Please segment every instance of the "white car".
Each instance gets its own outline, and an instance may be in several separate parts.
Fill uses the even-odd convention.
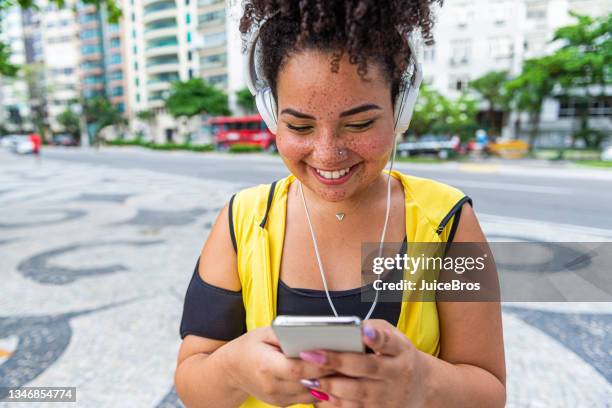
[[[16,135],[11,137],[11,143],[8,147],[14,152],[20,154],[26,154],[33,153],[35,149],[35,144],[31,141],[29,136],[23,135]]]
[[[16,144],[18,139],[21,135],[5,135],[0,141],[0,146],[7,149],[13,149]]]
[[[612,161],[612,146],[610,146],[608,147],[602,151],[601,158],[601,160],[606,161]]]

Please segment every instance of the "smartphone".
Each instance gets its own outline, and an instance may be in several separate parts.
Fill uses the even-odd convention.
[[[362,339],[362,328],[361,319],[356,316],[342,316],[338,317],[322,316],[286,316],[282,315],[276,317],[272,324],[272,328],[278,339],[283,353],[289,357],[299,357],[299,352],[319,349],[323,349],[335,351],[356,352],[364,353],[365,349]]]

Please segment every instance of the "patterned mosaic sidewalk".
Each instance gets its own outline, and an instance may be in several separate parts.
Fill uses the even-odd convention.
[[[246,185],[224,183],[139,170],[118,170],[109,167],[66,163],[13,156],[0,151],[0,365],[0,386],[77,386],[78,407],[181,407],[172,386],[177,351],[180,343],[178,331],[184,293],[201,247],[219,209],[233,193]],[[612,401],[612,340],[612,306],[608,304],[569,303],[565,304],[516,304],[504,306],[504,329],[508,375],[508,407],[604,407]],[[529,229],[504,218],[488,217],[480,221],[487,235],[499,239],[510,236],[545,240],[567,236],[569,240],[594,239],[587,232],[539,229],[537,223]]]

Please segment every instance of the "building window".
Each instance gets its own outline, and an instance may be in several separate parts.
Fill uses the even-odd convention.
[[[118,38],[112,38],[110,41],[110,47],[113,48],[119,48],[120,46],[120,39]]]
[[[186,23],[189,24],[190,24],[191,18],[190,20],[190,15],[188,12],[186,15]]]
[[[117,53],[115,54],[111,54],[109,59],[109,63],[112,64],[120,64],[122,61],[121,56],[122,55]]]
[[[205,13],[201,14],[198,19],[200,25],[211,24],[220,24],[225,22],[225,9]]]
[[[136,54],[137,54],[137,51],[138,49],[136,45],[134,45],[133,48],[133,53]]]
[[[228,77],[227,75],[215,75],[213,76],[203,78],[209,83],[216,86],[221,87],[227,87]]]
[[[222,32],[215,33],[209,34],[207,34],[203,36],[203,47],[206,48],[221,46],[226,44],[226,32],[224,31]]]
[[[514,53],[514,46],[512,42],[512,38],[508,36],[504,36],[500,37],[493,37],[489,39],[489,55],[492,57],[497,59],[512,58]]]
[[[206,56],[200,58],[200,67],[203,69],[209,69],[223,67],[227,64],[227,56],[226,52],[221,54],[217,54]]]
[[[449,89],[455,91],[466,91],[469,85],[469,78],[466,76],[451,76],[449,83]]]
[[[189,31],[187,34],[187,42],[190,43],[191,43],[191,38],[192,40],[191,34]],[[191,61],[191,58],[190,59]]]
[[[452,41],[451,46],[451,57],[450,64],[454,66],[455,65],[461,65],[469,63],[471,55],[472,44],[470,39],[461,39]]]

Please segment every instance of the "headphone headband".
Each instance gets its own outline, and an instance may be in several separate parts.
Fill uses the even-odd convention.
[[[264,78],[265,85],[260,85],[261,80],[257,77],[256,49],[261,29],[269,19],[281,12],[278,10],[263,20],[253,32],[249,41],[247,51],[246,78],[247,86],[251,93],[255,98],[256,104],[259,112],[271,132],[275,134],[277,130],[277,107],[271,90]],[[395,101],[394,118],[394,130],[396,134],[402,134],[408,129],[423,78],[423,73],[422,66],[417,57],[417,48],[412,38],[409,37],[405,39],[410,50],[410,60],[414,69],[410,78],[403,78],[399,93]],[[409,72],[411,68],[409,65],[405,73]],[[402,32],[398,28],[398,32],[403,36]]]

